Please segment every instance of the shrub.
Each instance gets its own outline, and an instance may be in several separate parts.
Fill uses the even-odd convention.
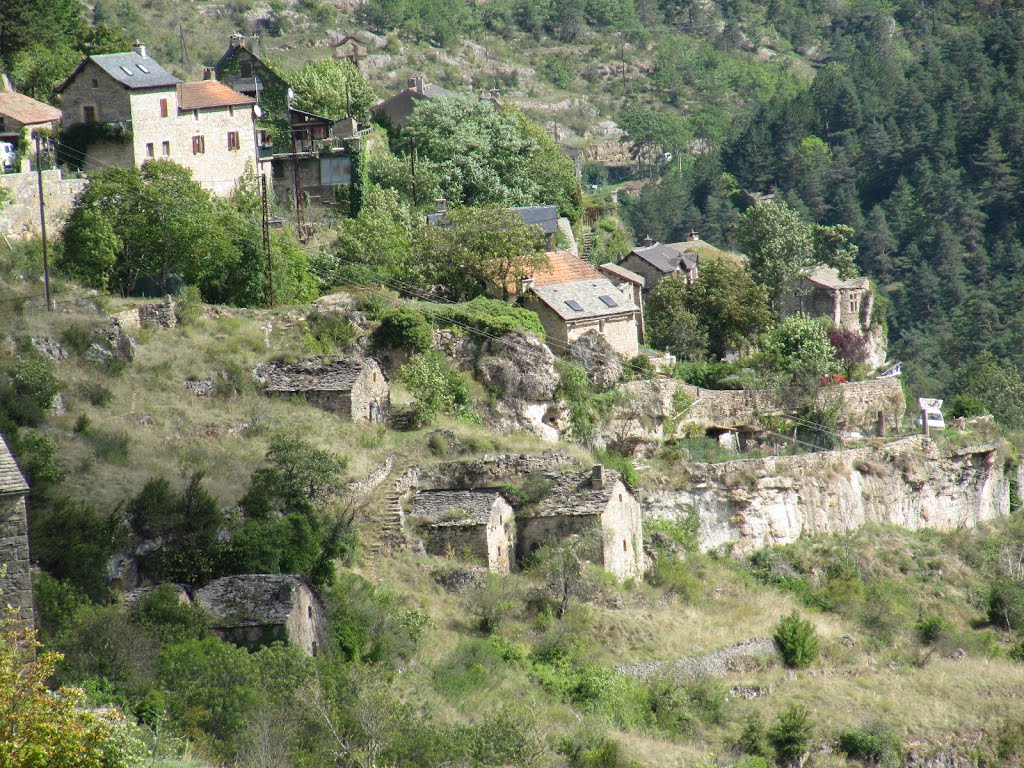
[[[649,356],[641,353],[630,359],[623,367],[623,378],[626,380],[649,380],[655,378],[656,372],[653,364]]]
[[[78,416],[73,427],[73,432],[80,435],[87,434],[90,428],[90,420],[87,414],[83,413]]]
[[[989,409],[982,400],[973,395],[967,394],[959,394],[953,400],[949,407],[948,414],[949,418],[983,416],[989,413]]]
[[[640,477],[631,459],[613,451],[601,450],[593,452],[595,459],[604,466],[620,473],[624,482],[632,488],[636,488],[640,482]]]
[[[412,352],[425,352],[430,349],[433,343],[432,327],[421,313],[405,307],[388,311],[382,316],[380,324],[372,336],[373,343],[380,347],[402,349]]]
[[[777,626],[773,639],[787,666],[797,669],[806,667],[813,663],[818,657],[819,651],[815,628],[810,621],[802,619],[795,609],[789,616],[782,618]]]
[[[1008,653],[1008,657],[1012,660],[1019,663],[1024,663],[1024,641],[1021,641],[1011,648]]]
[[[202,639],[208,631],[209,621],[206,615],[198,605],[182,600],[178,589],[169,584],[162,584],[138,599],[132,609],[133,620],[154,634],[164,643],[175,643],[193,639]]]
[[[61,481],[65,475],[65,469],[58,457],[59,453],[57,444],[48,436],[34,432],[22,430],[18,432],[16,441],[11,445],[20,466],[27,478],[30,486],[35,494],[44,494],[48,487]]]
[[[809,747],[814,728],[809,716],[809,711],[801,705],[790,704],[779,714],[776,724],[767,731],[767,738],[773,749],[779,762],[785,764],[797,764],[806,753]]]
[[[712,724],[722,722],[725,702],[725,691],[720,684],[709,678],[699,677],[684,683],[674,676],[665,676],[654,679],[648,686],[650,706],[658,726],[669,733],[676,735],[690,735],[695,733],[701,723]]]
[[[482,633],[489,634],[496,632],[515,605],[519,597],[514,581],[488,572],[483,583],[470,594],[468,604],[468,610],[477,619],[477,627]]]
[[[748,715],[742,732],[736,743],[736,749],[748,755],[764,758],[769,758],[771,750],[763,720],[759,712],[753,711]]]
[[[349,319],[337,313],[322,312],[318,307],[312,311],[301,326],[302,343],[304,350],[312,354],[323,355],[331,354],[352,344],[357,336],[357,329]]]
[[[55,375],[53,363],[42,355],[29,344],[25,344],[16,358],[11,385],[0,390],[0,412],[6,412],[15,423],[25,426],[36,426],[42,422],[55,397],[60,390],[60,385]]]
[[[657,587],[663,587],[671,593],[675,594],[686,603],[694,603],[700,598],[702,591],[702,580],[690,571],[686,563],[669,553],[664,552],[653,563],[649,572],[648,580],[651,585]]]
[[[535,312],[519,307],[512,306],[501,300],[479,296],[466,303],[450,305],[424,305],[439,326],[468,327],[491,336],[501,336],[515,332],[523,332],[534,335],[543,340],[545,336],[544,328]]]
[[[1024,628],[1024,581],[1007,578],[999,578],[990,587],[988,603],[988,617],[990,622],[1010,630],[1016,630]]]
[[[910,619],[907,596],[903,587],[892,580],[880,580],[871,584],[867,589],[865,602],[861,611],[860,622],[866,631],[882,643],[891,644],[908,625]]]
[[[624,763],[618,742],[605,735],[596,728],[588,728],[562,740],[558,750],[566,757],[568,763],[571,768],[620,768]]]
[[[128,464],[130,456],[130,439],[126,432],[99,429],[90,429],[86,436],[98,458],[113,464],[124,465]]]
[[[937,643],[950,627],[949,623],[943,616],[936,614],[932,614],[919,619],[915,626],[915,631],[919,642],[925,645],[933,645]]]
[[[841,733],[838,740],[839,748],[850,757],[883,768],[897,768],[902,765],[903,745],[891,728],[882,722],[873,722],[862,728],[848,730]]]
[[[416,355],[401,368],[400,375],[402,381],[414,396],[416,417],[421,424],[429,424],[442,413],[474,422],[479,419],[465,379],[452,366],[438,350]]]
[[[84,325],[79,323],[73,323],[66,328],[61,335],[61,340],[63,344],[71,349],[80,356],[86,353],[90,347],[92,342],[92,330]]]
[[[200,290],[197,286],[190,285],[185,287],[181,294],[177,299],[176,314],[178,322],[184,326],[193,325],[198,321],[202,314],[202,308],[203,302]]]
[[[93,407],[104,407],[112,401],[113,397],[113,392],[101,383],[85,382],[78,384],[78,390]]]

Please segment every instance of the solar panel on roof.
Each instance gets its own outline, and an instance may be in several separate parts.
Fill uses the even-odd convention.
[[[618,306],[617,302],[611,297],[606,295],[602,295],[598,298],[609,308]]]
[[[579,312],[583,311],[583,307],[579,303],[574,300],[568,300],[564,302],[574,311]]]

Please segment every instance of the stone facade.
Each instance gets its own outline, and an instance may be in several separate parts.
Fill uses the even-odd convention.
[[[782,297],[783,311],[788,314],[802,313],[814,317],[824,317],[830,319],[836,326],[847,330],[865,332],[869,330],[874,297],[867,278],[861,277],[841,281],[836,270],[826,267],[818,267],[803,281],[797,290]]]
[[[0,436],[0,606],[9,605],[18,611],[19,618],[31,628],[34,622],[26,506],[26,499],[29,489],[2,436]]]
[[[913,436],[878,447],[690,466],[691,479],[686,490],[641,490],[640,495],[645,518],[678,518],[695,510],[699,519],[701,547],[708,550],[728,545],[739,555],[766,546],[789,543],[804,535],[824,535],[848,532],[868,523],[887,523],[911,529],[930,528],[949,530],[972,526],[1009,513],[1009,479],[994,444],[941,452],[929,438]]]
[[[40,236],[38,183],[37,174],[33,172],[0,174],[0,185],[9,192],[11,198],[0,210],[0,233],[9,238],[28,239]],[[85,188],[85,179],[65,179],[61,171],[55,169],[42,172],[47,233],[52,236],[60,233],[77,196]]]
[[[632,357],[639,353],[638,309],[627,314],[609,314],[605,317],[594,317],[577,320],[567,320],[531,292],[523,298],[523,306],[537,313],[545,330],[547,344],[557,354],[564,354],[572,343],[587,333],[593,331],[603,336],[620,355]]]
[[[84,123],[121,124],[127,128],[126,141],[96,141],[87,147],[83,169],[88,170],[107,166],[138,167],[149,159],[169,159],[191,170],[194,180],[217,195],[229,195],[248,166],[255,169],[257,161],[253,100],[215,82],[164,84],[147,87],[130,87],[121,83],[89,58],[61,88],[64,130]],[[131,66],[153,61],[144,56],[136,56]]]
[[[256,379],[266,395],[285,397],[302,396],[310,405],[356,421],[365,421],[373,423],[385,423],[390,415],[390,392],[388,378],[377,361],[371,358],[352,360],[315,358],[290,365],[264,362],[253,371]]]
[[[461,490],[427,490],[418,492],[413,499],[411,512],[405,519],[418,528],[428,554],[444,557],[451,555],[478,560],[494,573],[509,573],[514,564],[515,540],[515,523],[511,507],[497,491]]]
[[[226,639],[251,649],[278,641],[285,641],[301,649],[309,655],[315,656],[326,647],[327,634],[325,612],[321,602],[307,581],[300,576],[281,574],[250,574],[223,577],[196,591],[194,600],[212,616],[212,627],[216,633]]]

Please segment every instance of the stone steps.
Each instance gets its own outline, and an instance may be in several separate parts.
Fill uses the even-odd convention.
[[[376,556],[387,556],[394,552],[405,548],[407,544],[404,533],[402,522],[401,493],[392,493],[387,496],[383,507],[372,519],[375,528],[376,540],[370,544],[369,551]]]

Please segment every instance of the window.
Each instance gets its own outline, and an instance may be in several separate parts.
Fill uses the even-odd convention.
[[[624,552],[628,552],[628,545],[626,540],[623,540],[623,550]]]
[[[307,609],[308,614],[308,618],[311,619],[313,618],[313,610],[312,606],[308,606]]]
[[[166,157],[170,156],[170,141],[162,141],[162,154]]]
[[[168,99],[160,99],[160,116],[164,118],[168,117],[169,113],[168,106]]]
[[[205,137],[201,135],[192,136],[192,150],[194,155],[199,154],[205,154]]]
[[[602,295],[598,297],[606,306],[610,308],[619,306],[618,305],[615,300],[611,297],[607,295]]]
[[[253,75],[253,70],[252,61],[242,61],[240,64],[240,71],[241,77],[246,78],[251,78]]]
[[[229,151],[236,151],[240,149],[240,143],[239,132],[235,131],[227,132],[227,147]]]
[[[93,123],[97,122],[97,115],[95,106],[83,106],[83,118],[84,122],[89,123]]]
[[[91,80],[91,87],[94,88],[98,88],[99,86],[98,80],[94,78],[94,79]]]
[[[154,158],[155,154],[154,143],[146,143],[146,154],[148,158]]]
[[[149,74],[150,72],[147,67],[141,64],[136,64],[137,68],[142,72],[146,74]]]
[[[135,73],[129,68],[125,66],[121,65],[120,68],[124,73],[130,77],[134,76]]]
[[[568,300],[564,303],[571,309],[576,312],[583,312],[583,307],[579,303],[574,300]]]

